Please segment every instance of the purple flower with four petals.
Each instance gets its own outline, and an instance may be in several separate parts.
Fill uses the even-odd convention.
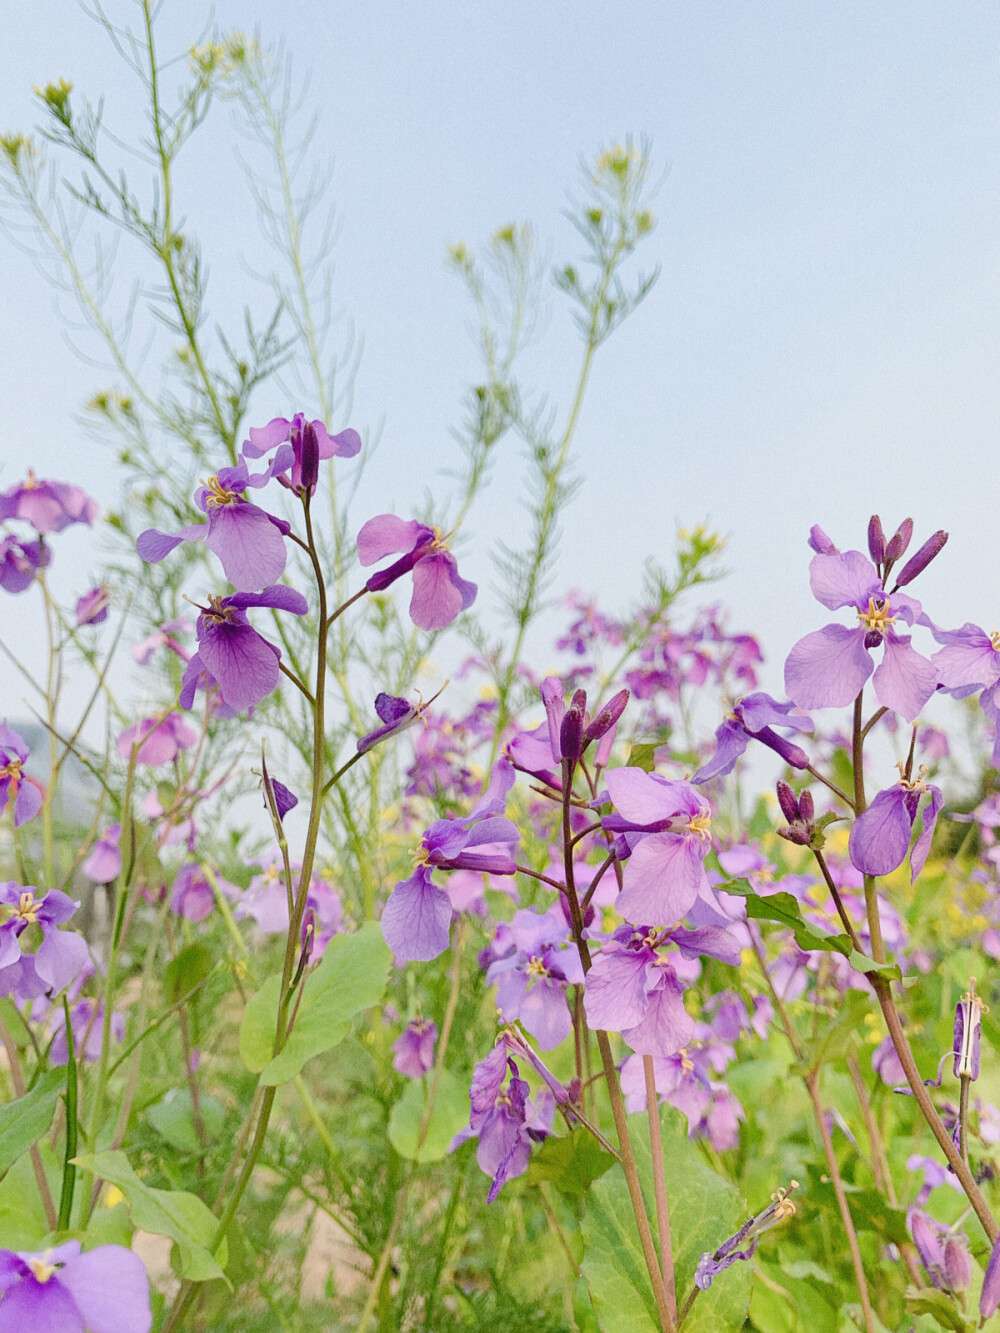
[[[323,422],[319,420],[307,421],[303,413],[297,413],[291,421],[283,418],[274,418],[263,428],[250,428],[250,439],[242,446],[242,453],[247,458],[257,459],[286,442],[290,444],[293,460],[281,468],[273,467],[272,474],[282,481],[286,480],[290,469],[289,487],[296,490],[301,487],[315,489],[319,462],[336,456],[348,458],[354,456],[361,450],[361,438],[357,431],[349,428],[334,436],[329,435]]]
[[[23,767],[30,753],[22,737],[7,726],[6,719],[0,726],[0,811],[8,805],[13,809],[14,827],[19,827],[39,812],[43,803],[43,791],[39,784],[24,774]]]
[[[409,572],[413,572],[413,590],[409,610],[410,617],[419,628],[429,631],[443,629],[472,604],[477,594],[477,585],[462,579],[458,572],[457,564],[439,530],[413,520],[404,521],[388,513],[368,520],[358,533],[357,544],[360,563],[367,567],[393,553],[401,557],[368,579],[366,589],[370,592],[382,591]]]
[[[76,1240],[36,1253],[0,1249],[0,1330],[4,1333],[125,1333],[149,1333],[152,1323],[148,1278],[140,1256],[119,1245],[102,1245],[82,1253],[80,1242]]]
[[[70,919],[79,907],[79,903],[58,890],[50,890],[40,899],[34,887],[8,882],[0,885],[0,907],[10,908],[7,920],[0,927],[0,996],[16,991],[22,999],[30,999],[59,992],[69,984],[89,959],[89,950],[83,937],[71,931],[60,931],[58,927]],[[41,928],[42,941],[34,954],[22,952],[22,937],[29,927],[36,924]]]

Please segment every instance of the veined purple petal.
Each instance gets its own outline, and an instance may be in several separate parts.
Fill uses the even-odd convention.
[[[209,524],[194,524],[186,527],[176,534],[167,534],[155,529],[150,529],[140,533],[136,540],[136,550],[142,560],[148,563],[159,563],[179,545],[186,541],[203,541],[208,537]]]
[[[409,553],[423,540],[433,539],[433,529],[415,520],[404,521],[391,514],[384,514],[368,520],[359,531],[357,542],[359,560],[363,567],[373,564],[390,554]]]
[[[251,592],[275,583],[285,569],[287,555],[284,540],[268,515],[254,504],[243,503],[214,509],[210,514],[206,545],[220,560],[227,578],[241,592]]]
[[[971,685],[990,685],[1000,680],[1000,652],[995,648],[989,635],[975,625],[967,624],[954,633],[951,643],[934,653],[930,660],[937,674],[937,681],[949,689],[961,688]]]
[[[47,932],[34,956],[34,971],[50,992],[57,993],[69,984],[89,960],[89,950],[84,938],[71,931],[52,930]]]
[[[148,1333],[152,1323],[148,1278],[142,1261],[138,1255],[119,1245],[103,1245],[77,1256],[56,1273],[55,1278],[71,1295],[89,1333]]]
[[[276,688],[280,680],[279,651],[247,624],[203,625],[199,622],[200,637],[199,654],[205,666],[218,682],[221,696],[225,703],[240,711],[259,703]]]
[[[507,1051],[505,1042],[501,1040],[493,1047],[488,1055],[475,1066],[470,1088],[471,1115],[470,1123],[473,1130],[477,1129],[487,1114],[492,1111],[501,1087],[507,1074],[508,1064]]]
[[[715,731],[716,749],[712,757],[690,778],[693,783],[700,784],[730,773],[746,749],[749,739],[748,733],[742,724],[727,718]]]
[[[727,930],[716,926],[704,926],[697,929],[677,928],[670,932],[670,937],[677,946],[684,957],[691,959],[706,955],[733,966],[740,966],[742,959],[740,944],[734,935]]]
[[[438,551],[419,560],[413,568],[413,591],[409,608],[410,617],[419,628],[429,631],[443,629],[472,604],[477,594],[477,585],[460,577],[454,557],[448,551]]]
[[[266,426],[259,428],[249,428],[249,442],[245,442],[242,449],[244,456],[255,459],[261,457],[289,439],[291,424],[288,420],[278,417],[268,422]]]
[[[901,865],[909,847],[913,822],[905,801],[909,792],[899,783],[879,793],[868,807],[854,822],[849,836],[849,855],[854,866],[864,874],[881,875],[890,873]]]
[[[397,883],[384,908],[381,920],[383,935],[397,962],[430,961],[448,948],[452,910],[448,895],[433,884],[426,867],[419,867],[410,879]]]
[[[0,1302],[0,1333],[58,1333],[84,1333],[83,1321],[70,1294],[55,1279],[43,1284],[37,1281],[32,1274],[10,1287]]]
[[[17,786],[13,810],[15,828],[19,827],[37,814],[43,805],[43,795],[35,781],[27,777],[22,777]]]
[[[656,957],[651,949],[633,950],[605,949],[598,955],[586,977],[584,1007],[590,1029],[617,1032],[639,1025],[646,1013],[648,1002],[646,980],[647,965]]]
[[[624,874],[624,888],[616,900],[616,910],[627,922],[669,925],[682,919],[693,905],[703,884],[707,884],[702,856],[695,838],[671,833],[656,833],[643,838],[627,861]]]
[[[936,689],[937,675],[934,666],[912,648],[910,636],[897,636],[891,629],[885,637],[883,661],[875,671],[873,682],[875,693],[879,703],[898,713],[908,721],[914,720]]]
[[[667,780],[633,766],[626,766],[609,770],[604,776],[614,807],[628,820],[638,826],[656,823],[660,820],[677,816],[683,807],[677,787]]]
[[[930,850],[937,820],[943,801],[943,794],[936,785],[929,784],[930,801],[923,811],[922,822],[922,830],[915,843],[911,855],[911,883],[916,880],[923,868]]]
[[[664,1057],[675,1054],[692,1040],[695,1030],[694,1020],[686,1012],[683,1002],[683,988],[672,968],[666,967],[660,984],[650,995],[646,1014],[638,1025],[621,1031],[623,1038],[636,1053]]]
[[[786,661],[784,671],[785,688],[792,699],[801,707],[842,707],[851,704],[873,671],[873,664],[864,644],[864,628],[852,629],[832,624],[805,636],[794,645]]]
[[[256,592],[242,592],[222,598],[222,606],[232,606],[242,609],[260,607],[284,610],[297,615],[307,614],[308,604],[302,593],[284,585],[278,584]]]
[[[810,585],[814,596],[831,611],[846,606],[865,606],[870,595],[881,593],[881,582],[874,566],[868,558],[859,551],[853,550],[837,554],[817,554],[810,563]]]

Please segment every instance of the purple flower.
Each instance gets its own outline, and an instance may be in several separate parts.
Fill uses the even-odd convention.
[[[451,1149],[478,1133],[477,1161],[482,1171],[493,1178],[486,1202],[493,1203],[506,1181],[524,1173],[529,1163],[531,1144],[543,1140],[551,1130],[556,1101],[548,1089],[543,1090],[534,1107],[528,1098],[529,1086],[519,1075],[518,1066],[508,1054],[506,1040],[501,1040],[475,1068],[470,1089],[471,1112],[469,1127],[452,1141]]]
[[[247,889],[240,897],[233,915],[238,921],[252,916],[263,935],[286,934],[289,926],[288,899],[282,858],[277,853],[259,875],[255,876]],[[337,891],[327,880],[333,877],[329,871],[310,877],[303,923],[303,938],[311,927],[314,937],[311,949],[312,957],[319,957],[334,934],[339,932],[343,923],[343,905]],[[219,881],[227,897],[232,886]],[[290,866],[292,870],[300,869],[300,863],[292,859]]]
[[[37,569],[48,566],[51,556],[49,548],[39,541],[25,541],[13,535],[8,535],[0,538],[0,587],[12,594],[23,592],[33,583]]]
[[[122,826],[115,824],[108,827],[96,842],[90,854],[81,866],[81,872],[96,883],[110,883],[121,873],[122,859],[119,843]]]
[[[187,634],[193,632],[194,626],[184,616],[162,624],[142,641],[132,646],[131,652],[136,662],[143,666],[148,665],[154,652],[161,647],[168,647],[186,663],[190,661],[191,654],[179,643],[175,635],[182,633]]]
[[[88,960],[89,951],[82,937],[72,931],[61,931],[57,928],[73,916],[80,904],[58,890],[51,890],[41,899],[34,887],[8,882],[0,885],[0,906],[10,909],[7,920],[0,927],[0,996],[16,991],[25,998],[37,998],[43,994],[58,992],[68,985]],[[22,935],[33,924],[40,926],[42,941],[34,955],[22,953]]]
[[[75,1240],[40,1253],[0,1250],[0,1330],[5,1333],[89,1333],[148,1333],[152,1325],[148,1278],[140,1256],[119,1245],[101,1245],[82,1254],[80,1242]]]
[[[242,447],[243,456],[256,460],[288,440],[293,456],[290,467],[290,486],[296,490],[303,486],[313,491],[317,482],[318,462],[335,456],[354,457],[361,450],[361,438],[357,431],[349,428],[334,436],[329,435],[324,424],[319,420],[308,422],[303,413],[297,413],[290,422],[283,418],[274,418],[263,428],[250,428],[250,438]],[[282,469],[274,468],[272,474],[283,480],[289,469],[287,462]]]
[[[90,624],[102,623],[107,619],[110,595],[107,587],[101,584],[81,596],[76,603],[75,610],[76,623],[78,627]]]
[[[955,697],[963,698],[981,689],[980,704],[987,717],[996,728],[991,762],[994,767],[1000,767],[1000,727],[996,727],[1000,714],[1000,631],[989,634],[978,626],[968,622],[955,631],[942,630],[925,619],[935,639],[945,646],[930,657],[940,685]]]
[[[910,626],[921,614],[920,604],[905,594],[887,593],[876,566],[858,550],[841,553],[818,553],[810,563],[810,584],[815,597],[830,610],[853,606],[858,624],[852,629],[834,623],[808,635],[793,646],[785,665],[785,688],[790,698],[803,708],[846,706],[852,702],[874,671],[874,689],[879,703],[912,721],[936,689],[937,675],[931,663],[912,648],[910,636],[898,634],[893,627],[901,620]],[[878,668],[873,667],[869,649],[883,645],[884,657]]]
[[[694,1037],[694,1022],[683,1005],[683,986],[670,962],[656,949],[657,931],[641,930],[626,926],[618,928],[602,948],[587,976],[584,1006],[588,1024],[592,1029],[619,1032],[636,1053],[662,1057],[675,1055]]]
[[[762,691],[738,701],[730,714],[715,732],[716,752],[693,776],[691,781],[700,784],[730,773],[751,739],[758,740],[775,751],[792,767],[805,769],[810,760],[802,749],[776,733],[772,727],[781,726],[797,732],[812,732],[812,719],[806,714],[797,712],[791,703],[780,704]]]
[[[91,526],[99,513],[99,505],[81,489],[70,484],[51,480],[39,480],[30,469],[26,480],[0,494],[0,520],[19,519],[26,521],[40,534],[61,531],[70,524],[81,522]]]
[[[772,1228],[785,1218],[794,1215],[796,1208],[787,1196],[798,1187],[798,1182],[792,1180],[788,1189],[780,1188],[772,1195],[772,1203],[760,1213],[746,1222],[734,1235],[729,1238],[713,1253],[706,1253],[701,1256],[695,1274],[695,1285],[702,1290],[707,1290],[716,1276],[739,1260],[749,1260],[754,1254],[761,1234]]]
[[[376,697],[374,704],[375,710],[383,725],[362,737],[357,741],[357,751],[362,754],[390,736],[401,732],[416,723],[421,715],[421,709],[411,704],[405,698],[392,696],[381,691]]]
[[[433,960],[448,947],[452,909],[448,894],[433,883],[432,870],[469,869],[497,875],[514,875],[517,866],[511,847],[520,839],[516,826],[502,814],[507,794],[514,782],[514,772],[509,760],[502,758],[493,767],[489,789],[471,813],[464,818],[434,820],[425,833],[415,857],[415,870],[409,879],[397,883],[385,906],[381,919],[383,934],[398,963]]]
[[[0,810],[8,805],[12,807],[15,829],[38,813],[42,806],[44,797],[41,785],[24,775],[23,766],[30,753],[22,737],[7,726],[6,719],[0,726]]]
[[[487,983],[498,985],[497,1006],[507,1021],[518,1019],[537,1040],[541,1049],[550,1050],[560,1045],[572,1029],[572,1020],[565,996],[567,985],[583,983],[584,978],[577,950],[570,940],[565,917],[558,901],[543,914],[527,909],[516,912],[509,926],[509,936],[516,950],[492,963],[487,972]]]
[[[70,1009],[70,1026],[73,1037],[73,1047],[77,1059],[92,1063],[99,1060],[103,1046],[103,1025],[104,1005],[91,998],[84,998],[77,1001]],[[54,1007],[51,1020],[54,1037],[49,1052],[50,1063],[55,1066],[65,1065],[68,1061],[68,1043],[65,1028],[65,1015],[62,1006]],[[121,1044],[125,1037],[125,1020],[122,1014],[113,1011],[110,1022],[110,1033],[112,1042]]]
[[[933,1284],[937,1288],[957,1294],[965,1291],[971,1280],[971,1258],[965,1236],[951,1230],[918,1207],[911,1207],[907,1213],[907,1225],[922,1262]]]
[[[204,920],[215,910],[216,900],[212,882],[199,862],[186,862],[178,871],[173,884],[170,901],[171,910],[187,920],[195,923]],[[240,901],[242,895],[240,889],[216,874],[214,879],[221,893],[232,902]]]
[[[117,739],[117,747],[122,757],[128,759],[135,750],[135,763],[154,767],[175,761],[181,751],[188,749],[197,742],[198,736],[177,713],[168,713],[163,715],[144,718],[124,730]]]
[[[457,564],[439,530],[413,520],[405,521],[387,513],[368,520],[360,530],[357,540],[359,559],[362,566],[369,566],[391,554],[400,554],[400,558],[368,579],[366,587],[369,592],[380,592],[409,572],[413,572],[413,591],[409,609],[410,617],[418,627],[429,631],[443,629],[472,604],[477,593],[477,585],[460,578]]]
[[[291,466],[292,454],[289,446],[284,446],[264,473],[251,475],[243,458],[235,467],[224,468],[204,482],[196,491],[195,502],[208,517],[208,523],[189,525],[176,534],[166,534],[154,529],[146,530],[137,537],[136,550],[144,561],[157,564],[183,542],[203,542],[220,560],[227,578],[239,592],[254,592],[275,583],[284,570],[287,556],[284,540],[291,525],[245,500],[247,488],[260,488],[278,471]]]
[[[929,792],[930,799],[923,816],[923,827],[911,853],[911,882],[915,881],[923,867],[929,852],[943,797],[939,787],[923,782],[924,768],[916,779],[909,780],[900,764],[901,781],[877,795],[868,807],[855,821],[851,829],[849,840],[850,857],[856,868],[868,875],[882,875],[890,873],[901,865],[909,848],[912,831],[922,796]]]
[[[418,1018],[411,1021],[390,1048],[394,1051],[393,1067],[397,1072],[408,1078],[415,1079],[423,1077],[433,1066],[438,1029],[435,1023],[426,1019]]]
[[[259,703],[278,686],[280,675],[280,650],[254,630],[247,620],[244,608],[269,607],[301,615],[307,612],[308,604],[300,593],[283,585],[276,585],[259,592],[209,598],[209,606],[201,609],[197,624],[198,650],[191,659],[183,678],[179,702],[184,709],[191,708],[197,687],[217,685],[222,703],[239,712]]]
[[[616,909],[626,921],[668,924],[680,920],[709,889],[703,861],[710,845],[711,810],[707,802],[689,782],[669,780],[634,766],[610,770],[605,777],[617,814],[605,817],[601,823],[611,832],[625,835],[624,841],[631,850],[624,870],[624,887],[617,900]]]

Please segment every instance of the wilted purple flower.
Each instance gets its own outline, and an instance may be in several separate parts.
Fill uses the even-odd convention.
[[[148,1333],[152,1325],[148,1278],[140,1257],[119,1245],[101,1245],[82,1254],[80,1242],[74,1240],[39,1253],[0,1250],[0,1329],[7,1333],[92,1333]]]
[[[86,996],[70,1007],[70,1026],[73,1037],[74,1052],[77,1059],[87,1062],[96,1062],[100,1057],[103,1045],[103,1026],[104,1004]],[[50,1063],[55,1066],[65,1065],[68,1061],[68,1043],[65,1028],[65,1013],[61,1006],[55,1006],[51,1018],[53,1037],[49,1052]],[[112,1012],[110,1023],[110,1034],[113,1043],[121,1044],[125,1037],[125,1017],[117,1012]]]
[[[0,810],[9,805],[12,809],[15,829],[38,813],[42,806],[44,797],[41,785],[24,775],[23,766],[30,753],[22,737],[7,726],[6,719],[0,726]]]
[[[292,450],[284,445],[265,473],[251,475],[243,458],[235,467],[224,468],[204,482],[196,491],[195,502],[208,517],[208,523],[189,525],[176,534],[166,534],[155,529],[144,530],[136,540],[136,549],[141,558],[148,563],[159,563],[182,542],[203,542],[220,560],[227,578],[239,592],[253,592],[274,584],[284,571],[287,555],[284,540],[291,526],[245,499],[247,488],[260,488],[278,471],[291,465]]]
[[[702,1290],[707,1290],[716,1276],[739,1260],[749,1260],[755,1252],[760,1235],[795,1213],[795,1206],[788,1197],[798,1186],[798,1181],[792,1180],[788,1189],[780,1188],[771,1196],[773,1202],[760,1213],[746,1222],[734,1235],[729,1238],[713,1253],[706,1253],[701,1256],[695,1274],[695,1285]]]
[[[404,521],[388,513],[368,520],[360,530],[357,540],[359,559],[362,566],[369,566],[391,554],[400,554],[400,558],[368,579],[366,587],[369,592],[382,591],[409,572],[413,572],[413,592],[409,609],[410,617],[418,627],[429,631],[443,629],[472,604],[477,593],[477,585],[462,579],[458,573],[457,564],[439,530],[413,520]]]
[[[334,436],[329,435],[323,422],[319,420],[307,421],[303,413],[297,413],[290,422],[283,418],[274,418],[263,428],[250,428],[250,439],[242,445],[243,456],[256,460],[288,440],[293,456],[290,468],[290,485],[294,489],[304,486],[310,490],[315,488],[319,461],[337,456],[347,458],[355,456],[361,449],[361,438],[357,431],[348,428]],[[290,467],[287,463],[282,469],[273,468],[273,475],[283,480]]]
[[[954,1232],[918,1207],[911,1207],[907,1213],[907,1225],[922,1262],[935,1288],[958,1294],[965,1291],[971,1280],[972,1266],[966,1238],[962,1233]]]
[[[278,686],[280,678],[280,650],[254,630],[247,619],[244,608],[269,607],[301,615],[307,613],[308,605],[301,593],[283,585],[275,585],[260,592],[210,597],[208,607],[202,608],[197,623],[198,650],[191,659],[185,672],[179,699],[182,708],[191,708],[197,687],[217,685],[222,703],[241,712],[259,703]]]
[[[520,838],[516,826],[501,813],[515,777],[510,761],[503,757],[494,765],[487,793],[467,817],[435,820],[425,832],[415,858],[415,870],[409,879],[397,883],[385,906],[381,919],[383,934],[398,963],[433,960],[448,947],[452,909],[449,896],[432,882],[432,870],[469,869],[497,875],[514,875],[517,866],[511,848]]]
[[[285,815],[299,804],[297,796],[279,780],[271,778],[271,786],[279,821],[283,821]],[[265,797],[265,807],[267,802]]]
[[[122,859],[119,843],[120,841],[121,827],[118,823],[108,827],[97,841],[81,868],[81,872],[96,883],[110,883],[121,873]]]
[[[30,469],[27,478],[0,495],[0,520],[21,519],[29,523],[41,534],[61,531],[70,524],[81,522],[91,526],[99,513],[99,505],[80,488],[67,483],[37,478]]]
[[[669,780],[636,767],[622,767],[608,771],[604,777],[617,812],[601,820],[605,828],[616,834],[624,834],[630,853],[625,865],[623,890],[618,897],[615,908],[626,921],[670,924],[683,918],[701,895],[708,893],[709,887],[703,862],[710,845],[711,810],[707,802],[689,782]]]
[[[729,715],[715,732],[716,752],[693,776],[691,781],[699,784],[730,773],[752,738],[775,750],[792,768],[805,769],[810,760],[801,748],[776,733],[773,729],[777,725],[800,733],[813,731],[813,720],[806,714],[797,711],[792,703],[779,703],[761,691],[738,701]]]
[[[175,636],[182,633],[189,634],[195,629],[192,623],[183,616],[162,624],[144,639],[132,647],[131,652],[138,665],[148,665],[154,652],[161,647],[168,647],[186,663],[190,661],[191,654],[180,644]]]
[[[921,614],[920,604],[905,594],[886,592],[876,566],[859,551],[816,554],[810,564],[810,584],[815,597],[830,610],[853,606],[858,623],[854,629],[832,623],[796,642],[785,663],[785,688],[790,698],[804,708],[845,706],[852,702],[874,671],[874,690],[879,703],[912,721],[936,689],[937,675],[930,662],[913,650],[909,635],[899,635],[893,627],[901,619],[911,626]],[[884,660],[874,669],[869,650],[883,644]]]
[[[34,887],[8,882],[0,885],[0,906],[10,909],[7,919],[0,927],[0,996],[16,990],[24,998],[36,998],[44,994],[58,992],[68,985],[88,960],[88,948],[82,937],[72,931],[61,931],[57,928],[73,916],[80,904],[58,890],[50,890],[40,899]],[[34,923],[41,928],[42,941],[34,954],[22,953],[22,935]]]
[[[78,627],[101,623],[107,620],[110,594],[108,588],[102,584],[92,589],[77,600],[75,608],[76,623]]]
[[[583,983],[584,977],[577,950],[570,940],[566,920],[558,902],[543,914],[527,909],[516,912],[508,927],[516,951],[492,963],[487,973],[487,983],[498,985],[497,1006],[507,1020],[518,1020],[536,1038],[541,1049],[549,1050],[559,1046],[572,1029],[572,1020],[565,996],[567,985]]]
[[[975,982],[973,978],[970,990],[962,996],[956,1007],[953,1041],[954,1077],[976,1080],[979,1075],[982,1015],[988,1009],[974,990]]]
[[[900,764],[901,781],[877,795],[868,807],[854,822],[849,836],[849,851],[852,862],[863,874],[874,875],[888,874],[902,864],[909,847],[912,831],[922,796],[929,792],[930,799],[924,811],[922,831],[915,844],[911,856],[911,881],[915,881],[926,862],[943,797],[938,787],[923,780],[926,769],[921,769],[916,779],[910,779],[904,766]]]
[[[532,1142],[541,1142],[551,1130],[556,1102],[549,1088],[541,1092],[534,1107],[528,1097],[529,1085],[519,1077],[518,1065],[508,1054],[506,1040],[501,1040],[484,1060],[475,1067],[470,1091],[471,1111],[469,1127],[452,1141],[452,1150],[468,1138],[479,1134],[477,1161],[482,1171],[493,1178],[486,1202],[493,1203],[506,1181],[524,1173],[529,1161]]]
[[[433,1066],[438,1029],[434,1022],[423,1018],[418,1018],[411,1021],[390,1048],[394,1051],[393,1067],[397,1072],[408,1078],[414,1079],[423,1077]]]
[[[117,747],[122,757],[128,759],[135,749],[135,762],[153,767],[174,761],[181,751],[188,749],[197,742],[198,736],[177,713],[167,713],[162,715],[145,718],[125,729],[117,739]]]
[[[50,549],[40,541],[25,541],[13,535],[0,536],[0,587],[12,594],[23,592],[33,583],[37,569],[48,566],[51,556]]]
[[[411,704],[405,698],[392,696],[381,691],[376,697],[374,704],[375,710],[383,725],[362,737],[357,742],[357,753],[365,753],[383,740],[402,731],[415,724],[421,716],[421,708]]]

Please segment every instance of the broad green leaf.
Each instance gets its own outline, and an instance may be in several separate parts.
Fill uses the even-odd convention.
[[[11,1167],[0,1183],[0,1244],[8,1248],[38,1250],[49,1231],[49,1226],[39,1192],[30,1155],[26,1152]],[[53,1197],[58,1199],[62,1168],[45,1139],[39,1143],[39,1151]]]
[[[655,752],[657,745],[650,743],[636,743],[630,747],[627,759],[627,765],[638,767],[647,773],[652,772],[655,767]]]
[[[614,1165],[615,1159],[601,1148],[589,1132],[581,1128],[560,1137],[550,1136],[532,1153],[528,1173],[528,1183],[533,1184],[548,1181],[563,1194],[584,1196],[593,1181],[601,1177]]]
[[[76,1166],[91,1172],[118,1187],[128,1203],[134,1225],[139,1229],[167,1236],[174,1240],[179,1251],[181,1276],[194,1281],[202,1281],[212,1278],[224,1278],[225,1244],[220,1247],[218,1261],[209,1251],[219,1221],[200,1198],[188,1192],[156,1189],[147,1185],[136,1175],[123,1151],[108,1151],[74,1158]]]
[[[852,950],[848,956],[851,965],[856,971],[860,971],[870,975],[875,974],[889,981],[903,981],[901,970],[898,965],[885,963],[881,964],[856,950]]]
[[[848,991],[836,1016],[817,1037],[803,1041],[803,1059],[794,1068],[796,1072],[806,1075],[828,1062],[838,1059],[849,1050],[864,1016],[871,1009],[872,999],[870,992]]]
[[[906,1298],[906,1307],[909,1312],[916,1315],[927,1314],[934,1318],[939,1325],[947,1329],[962,1331],[974,1327],[962,1314],[952,1297],[932,1287],[916,1289],[909,1288]]]
[[[194,1118],[191,1094],[188,1088],[169,1090],[160,1101],[147,1108],[146,1115],[152,1125],[163,1138],[183,1152],[197,1153],[201,1147]],[[206,1143],[217,1140],[222,1131],[225,1120],[225,1110],[215,1098],[203,1093],[199,1099],[199,1107]]]
[[[32,1090],[20,1098],[0,1107],[0,1175],[7,1171],[14,1161],[31,1148],[45,1133],[51,1124],[56,1103],[60,1091],[65,1085],[65,1070],[55,1069],[43,1076]]]
[[[582,1267],[601,1329],[606,1333],[658,1333],[659,1323],[623,1171],[617,1166],[599,1179],[588,1191],[582,1231],[585,1252]],[[670,1108],[661,1108],[664,1165],[673,1240],[678,1306],[682,1305],[692,1288],[695,1269],[702,1253],[715,1251],[749,1216],[737,1190],[705,1165],[688,1138],[683,1118]],[[751,1265],[739,1262],[717,1277],[708,1291],[700,1293],[684,1323],[684,1333],[710,1333],[742,1327],[749,1305],[752,1282]],[[647,1116],[629,1116],[629,1127],[652,1231],[656,1234]]]
[[[441,1075],[434,1106],[423,1145],[416,1157],[417,1139],[433,1075],[429,1074],[422,1079],[410,1081],[403,1095],[393,1108],[389,1120],[389,1140],[401,1157],[424,1163],[443,1159],[453,1138],[469,1122],[470,1106],[468,1086],[444,1067]]]
[[[716,889],[745,899],[748,919],[774,922],[792,930],[797,944],[805,951],[835,951],[849,957],[852,953],[853,947],[849,936],[844,934],[832,935],[817,935],[804,920],[797,900],[789,893],[779,892],[765,896],[760,895],[746,879],[738,879],[715,885]],[[859,959],[865,956],[856,954]]]
[[[194,943],[185,947],[171,962],[167,967],[164,976],[164,988],[168,1003],[174,1004],[206,979],[212,967],[212,956],[208,948],[202,943]]]
[[[241,1025],[239,1043],[241,1057],[249,1071],[260,1074],[263,1085],[280,1085],[296,1076],[308,1059],[337,1045],[348,1034],[353,1016],[381,1000],[392,959],[378,923],[368,922],[355,933],[335,936],[328,944],[322,961],[307,978],[291,1035],[279,1055],[272,1058],[281,977],[272,975],[248,1002]]]

